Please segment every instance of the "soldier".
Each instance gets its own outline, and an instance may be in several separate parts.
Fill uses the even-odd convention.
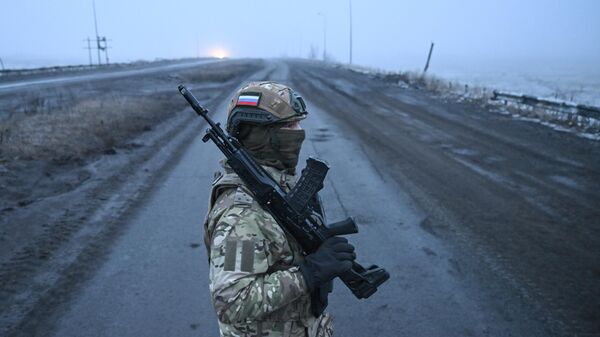
[[[345,238],[335,237],[325,240],[317,251],[309,255],[303,255],[300,245],[280,227],[271,215],[259,206],[241,180],[226,164],[222,163],[224,171],[213,184],[205,226],[205,244],[208,251],[210,267],[210,289],[219,324],[221,335],[225,337],[240,336],[332,336],[332,318],[324,310],[333,279],[350,269],[355,258],[354,249]],[[228,108],[227,132],[238,139],[256,161],[287,191],[295,184],[296,165],[305,133],[298,122],[306,117],[307,113],[303,99],[287,86],[273,82],[250,83],[235,94]],[[319,203],[322,217],[319,221],[324,221],[324,215]]]

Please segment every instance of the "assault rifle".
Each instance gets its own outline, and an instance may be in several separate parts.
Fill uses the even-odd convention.
[[[191,92],[183,85],[179,85],[178,89],[197,114],[205,119],[210,126],[203,137],[203,143],[212,140],[226,157],[227,163],[246,185],[262,208],[268,211],[282,228],[297,240],[307,255],[316,251],[323,241],[333,236],[357,233],[358,229],[353,219],[349,218],[326,226],[318,221],[311,201],[323,186],[323,182],[329,168],[325,162],[314,158],[309,158],[296,185],[287,193],[282,188],[245,150],[236,138],[230,136],[223,131],[219,123],[215,123],[208,115],[208,110],[204,109]],[[376,292],[377,287],[389,279],[389,274],[386,270],[375,265],[366,268],[354,261],[351,269],[340,277],[344,283],[358,299],[369,297]]]

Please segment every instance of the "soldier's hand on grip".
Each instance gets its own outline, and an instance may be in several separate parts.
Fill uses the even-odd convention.
[[[352,268],[352,262],[356,257],[353,246],[343,237],[331,237],[323,242],[319,248],[313,253],[306,256],[304,262],[299,266],[308,287],[311,292],[315,289],[321,286]]]

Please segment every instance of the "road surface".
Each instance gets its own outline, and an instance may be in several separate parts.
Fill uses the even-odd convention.
[[[35,87],[53,85],[51,86],[62,85],[69,83],[76,83],[93,81],[98,80],[114,79],[140,75],[145,75],[153,73],[166,72],[191,68],[219,61],[215,59],[206,59],[208,60],[189,61],[181,63],[153,65],[139,69],[127,69],[111,70],[87,74],[51,75],[47,77],[17,81],[13,81],[6,83],[0,83],[0,92],[4,92],[18,90],[27,87]]]
[[[308,134],[301,155],[325,158],[332,167],[322,193],[329,222],[355,215],[361,233],[352,236],[361,264],[375,263],[388,269],[392,278],[367,300],[358,300],[338,281],[328,309],[335,315],[336,336],[550,336],[598,334],[599,252],[600,150],[597,143],[521,121],[473,105],[440,101],[419,91],[388,85],[346,70],[306,62],[274,60],[247,80],[270,79],[293,85],[308,100],[309,118],[302,123]],[[122,224],[124,231],[107,253],[99,256],[93,277],[81,281],[61,305],[55,305],[19,335],[72,336],[218,336],[218,330],[208,291],[208,272],[202,226],[210,184],[221,157],[214,145],[201,143],[199,136],[189,145],[181,159]],[[224,122],[227,100],[222,101],[213,118]]]

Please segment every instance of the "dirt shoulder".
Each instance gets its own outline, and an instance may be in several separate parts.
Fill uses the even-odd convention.
[[[186,83],[209,109],[226,98],[243,79],[263,66],[261,60],[223,62],[172,73],[142,76],[22,92],[16,97],[0,100],[2,109],[26,106],[23,110],[12,111],[10,118],[0,122],[0,235],[0,302],[3,309],[0,313],[0,330],[3,334],[13,331],[42,305],[64,298],[69,282],[80,281],[74,276],[95,264],[93,250],[106,249],[121,229],[116,220],[127,212],[130,205],[148,193],[153,184],[184,150],[201,125],[176,90],[177,84]]]

